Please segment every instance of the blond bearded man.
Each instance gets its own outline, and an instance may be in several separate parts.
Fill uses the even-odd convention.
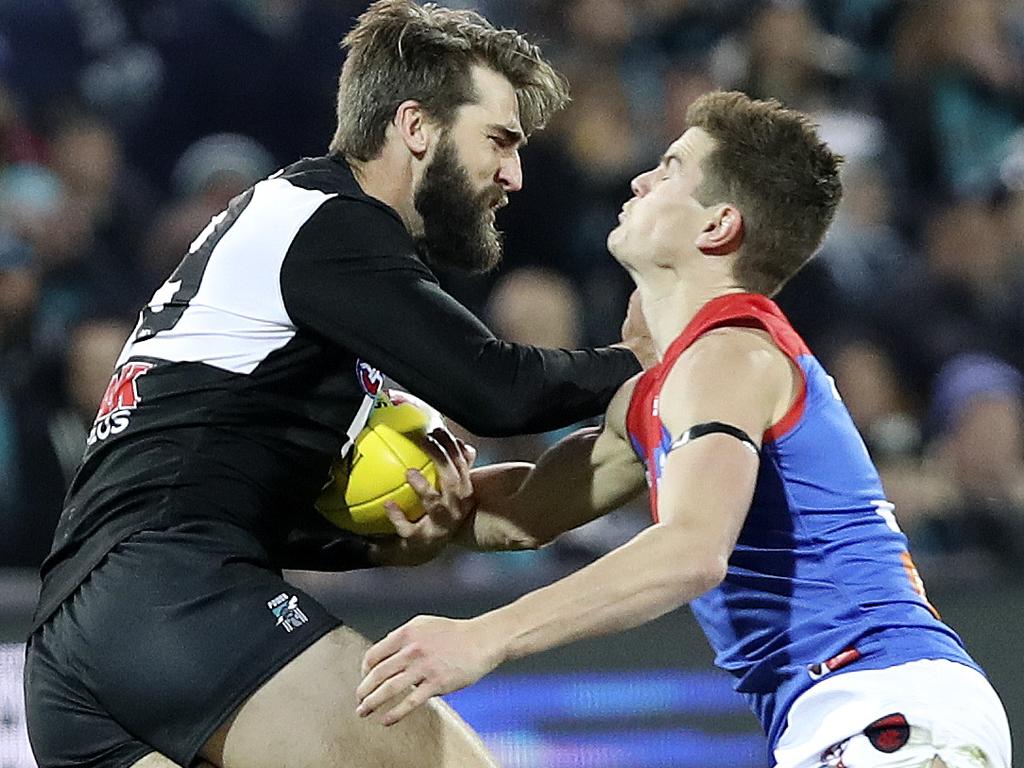
[[[478,271],[493,266],[502,255],[493,212],[523,185],[519,149],[567,99],[565,84],[536,48],[513,30],[497,30],[478,14],[396,0],[378,0],[345,38],[348,53],[338,90],[338,128],[327,156],[300,160],[244,192],[199,234],[181,263],[140,314],[98,411],[83,462],[72,485],[48,560],[26,661],[26,702],[30,739],[40,767],[155,768],[209,764],[226,768],[373,768],[494,766],[478,738],[444,704],[432,704],[391,731],[353,714],[364,640],[302,590],[282,580],[282,568],[340,570],[427,559],[451,536],[468,493],[468,478],[450,468],[444,501],[454,514],[428,516],[385,545],[321,530],[312,506],[333,459],[347,451],[372,409],[385,375],[478,433],[496,435],[544,431],[599,413],[639,365],[630,349],[551,350],[504,343],[439,288],[430,264]]]

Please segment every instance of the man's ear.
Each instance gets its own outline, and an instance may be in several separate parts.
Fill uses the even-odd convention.
[[[696,240],[695,245],[704,255],[713,256],[727,255],[736,252],[743,243],[744,235],[744,224],[742,214],[738,208],[728,204],[717,207]]]
[[[434,126],[427,118],[420,103],[415,100],[406,100],[397,107],[393,122],[399,136],[409,151],[419,159],[423,158],[428,151],[434,136]]]

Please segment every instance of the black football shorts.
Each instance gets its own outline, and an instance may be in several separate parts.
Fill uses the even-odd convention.
[[[341,622],[304,592],[287,583],[267,561],[264,549],[245,531],[224,523],[192,522],[165,529],[137,533],[116,546],[58,611],[30,637],[25,666],[26,711],[31,744],[40,768],[74,767],[126,768],[151,751],[157,750],[184,767],[190,765],[207,739],[259,687],[298,654]]]

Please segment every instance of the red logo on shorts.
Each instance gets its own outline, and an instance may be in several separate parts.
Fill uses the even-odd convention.
[[[875,749],[884,753],[895,753],[909,741],[910,727],[904,715],[897,712],[875,721],[863,731]]]
[[[137,387],[137,379],[152,367],[152,363],[128,362],[116,371],[109,382],[86,443],[91,446],[98,441],[105,440],[111,435],[120,433],[128,426],[130,412],[136,408],[141,401]]]

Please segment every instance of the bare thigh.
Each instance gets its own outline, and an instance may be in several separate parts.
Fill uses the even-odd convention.
[[[360,663],[368,641],[343,625],[324,636],[284,667],[250,697],[201,749],[202,757],[221,768],[325,768],[332,765],[350,768],[420,768],[425,765],[440,768],[498,768],[478,737],[449,706],[436,699],[394,726],[384,727],[376,715],[366,719],[357,717],[355,690],[361,678]]]

